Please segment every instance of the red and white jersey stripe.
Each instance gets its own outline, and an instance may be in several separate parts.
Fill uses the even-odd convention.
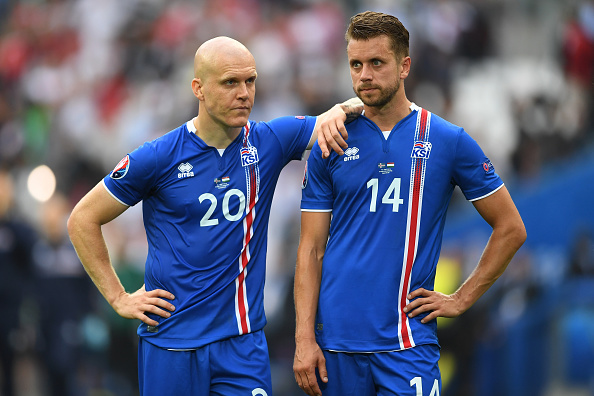
[[[245,280],[248,274],[248,264],[251,258],[250,251],[250,242],[253,236],[253,226],[256,216],[255,206],[258,200],[259,186],[259,169],[258,162],[244,167],[245,171],[247,196],[246,215],[243,220],[243,227],[244,233],[242,249],[239,259],[239,274],[235,281],[236,285],[235,308],[239,334],[245,334],[251,331],[249,316],[249,306],[247,296],[247,288]],[[249,140],[250,126],[249,122],[245,127],[242,147],[247,148],[251,146]]]
[[[404,349],[416,346],[412,333],[407,315],[403,310],[408,303],[407,295],[410,291],[411,275],[417,252],[422,209],[426,164],[427,158],[418,158],[412,157],[408,212],[407,219],[405,245],[402,266],[401,278],[399,288],[399,305],[398,307],[400,316],[399,325],[399,339],[400,347]],[[424,109],[418,111],[414,142],[427,142],[429,138],[430,123],[431,113]]]

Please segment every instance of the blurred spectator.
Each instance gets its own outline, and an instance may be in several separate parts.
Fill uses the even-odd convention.
[[[39,313],[40,348],[43,366],[46,372],[48,395],[59,396],[80,396],[77,381],[83,368],[84,341],[82,327],[83,319],[91,313],[92,286],[68,238],[66,230],[66,221],[71,208],[63,195],[57,194],[42,206],[40,227],[42,236],[33,248],[36,276],[36,292],[38,297]]]
[[[594,279],[594,240],[592,237],[592,233],[588,230],[585,229],[578,233],[573,247],[570,254],[569,277],[581,278],[586,277]]]
[[[11,210],[13,203],[13,182],[11,176],[4,170],[0,169],[0,299],[3,305],[0,326],[0,357],[1,375],[0,382],[3,396],[10,396],[17,395],[14,377],[18,354],[28,347],[21,331],[21,313],[25,299],[31,296],[32,247],[36,239],[35,233],[30,226],[17,216]]]
[[[578,4],[566,24],[562,40],[563,68],[569,84],[577,90],[577,93],[581,98],[583,110],[580,119],[580,123],[583,127],[583,133],[589,133],[589,139],[594,137],[594,19],[594,1],[590,0],[584,0]]]

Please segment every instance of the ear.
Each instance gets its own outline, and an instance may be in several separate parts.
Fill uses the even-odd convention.
[[[402,58],[401,65],[402,69],[400,73],[400,79],[404,80],[408,75],[410,71],[411,65],[411,60],[410,56],[409,56]]]
[[[198,78],[194,78],[191,83],[192,90],[195,96],[200,100],[204,100],[204,95],[202,89],[203,85],[201,80]]]

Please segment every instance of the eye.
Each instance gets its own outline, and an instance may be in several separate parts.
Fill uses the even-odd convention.
[[[254,77],[248,79],[247,78],[246,83],[251,84],[255,83],[256,78]]]
[[[361,62],[357,61],[353,61],[351,64],[352,69],[353,68],[357,68],[361,67]]]
[[[372,62],[374,66],[380,66],[382,63],[382,61],[375,59],[377,60],[373,60],[373,62]]]
[[[235,84],[235,80],[229,79],[230,80],[226,80],[222,83],[227,86],[231,86]]]

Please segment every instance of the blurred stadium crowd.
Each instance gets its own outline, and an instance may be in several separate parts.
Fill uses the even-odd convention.
[[[136,322],[119,319],[90,283],[64,231],[67,217],[74,204],[135,147],[180,125],[197,114],[197,102],[190,89],[194,51],[203,41],[222,34],[242,41],[255,55],[259,75],[253,120],[267,120],[281,115],[316,114],[352,96],[343,35],[350,15],[369,9],[398,15],[411,33],[412,72],[405,84],[409,99],[464,128],[480,143],[515,198],[528,228],[528,241],[494,289],[461,318],[440,321],[444,395],[594,395],[594,217],[591,199],[594,183],[594,0],[100,0],[0,0],[0,300],[3,304],[0,325],[0,395],[100,395],[127,396],[136,394]],[[291,163],[281,175],[271,215],[266,305],[269,322],[267,329],[276,395],[300,395],[292,377],[293,335],[292,279],[299,231],[300,184],[304,163]],[[473,266],[485,241],[471,205],[455,194],[436,287],[444,292],[453,291]],[[104,228],[115,266],[128,291],[141,287],[146,247],[140,208],[134,207]],[[33,170],[42,164],[50,168],[48,176],[32,180]],[[55,189],[46,181],[55,177]],[[35,187],[50,190],[35,194]]]

